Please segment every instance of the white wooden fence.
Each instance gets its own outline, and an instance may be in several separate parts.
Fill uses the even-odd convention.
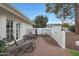
[[[65,49],[65,32],[63,31],[57,31],[59,32],[52,31],[52,36],[50,36],[56,40],[56,41],[60,46],[61,47]]]
[[[37,28],[37,31],[38,34],[46,34],[50,35],[54,40],[55,38],[55,40],[60,46],[61,47],[65,49],[65,32],[60,30],[61,29],[56,30],[58,29],[48,28]],[[35,30],[36,28],[31,28],[33,29],[27,29],[27,34],[30,32],[32,32],[32,34],[35,34]]]

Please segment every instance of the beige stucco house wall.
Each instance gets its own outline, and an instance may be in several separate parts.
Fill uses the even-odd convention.
[[[6,30],[7,30],[6,26],[7,20],[12,20],[13,22],[13,34],[16,40],[18,41],[19,40],[20,40],[24,37],[22,36],[26,34],[26,29],[29,28],[33,28],[34,23],[31,21],[26,17],[22,14],[20,14],[22,13],[17,10],[15,9],[17,8],[14,8],[7,4],[0,4],[0,39],[6,38],[7,35]],[[18,39],[18,40],[16,38],[16,24],[20,24],[20,32],[19,30],[20,34],[19,32],[20,36]]]

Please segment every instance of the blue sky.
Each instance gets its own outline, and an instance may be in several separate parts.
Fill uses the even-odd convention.
[[[36,16],[40,15],[44,15],[45,16],[46,15],[47,16],[49,20],[48,19],[48,23],[60,23],[60,21],[56,18],[54,14],[50,14],[45,12],[45,4],[43,3],[13,3],[12,5],[18,9],[26,16],[30,19],[32,20],[35,19]]]

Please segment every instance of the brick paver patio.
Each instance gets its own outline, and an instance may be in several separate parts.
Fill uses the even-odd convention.
[[[36,41],[35,40],[36,48],[34,51],[30,52],[26,52],[18,53],[18,55],[19,55],[22,56],[20,55],[27,56],[66,56],[70,55],[68,51],[57,46],[49,44],[50,43],[47,43],[43,37],[38,37]]]

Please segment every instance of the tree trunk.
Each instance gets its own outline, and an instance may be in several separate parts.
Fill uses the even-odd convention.
[[[79,26],[78,21],[79,23],[78,18],[78,4],[76,3],[75,2],[74,6],[75,18],[75,33],[78,34],[79,34]]]

